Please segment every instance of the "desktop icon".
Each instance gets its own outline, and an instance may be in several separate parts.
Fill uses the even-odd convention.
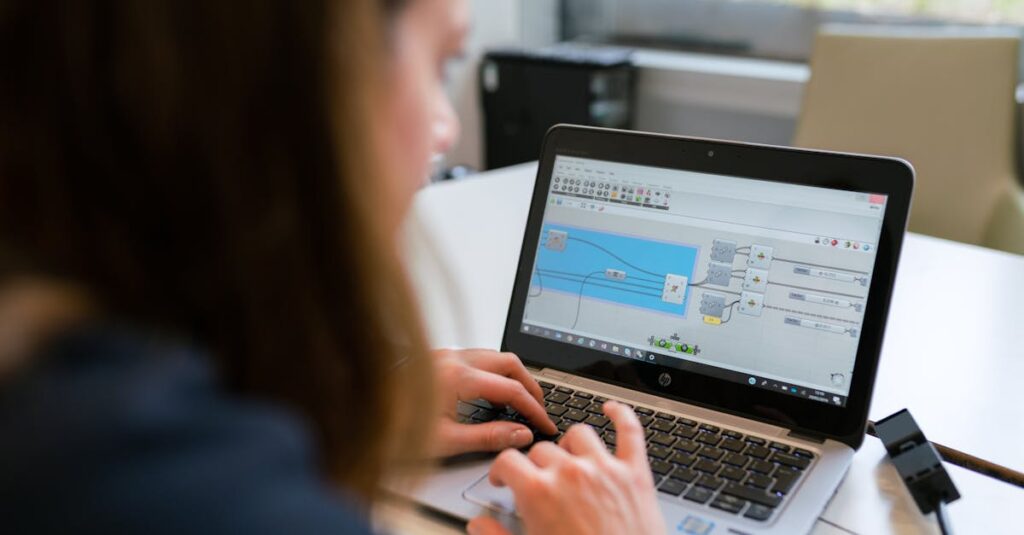
[[[753,385],[755,385],[757,381],[755,377],[751,376],[748,380],[748,384]]]
[[[621,350],[620,349],[619,346],[615,345],[613,345],[612,348],[612,352],[617,353]]]
[[[629,348],[624,348],[624,353],[627,357],[631,357],[631,349]]]

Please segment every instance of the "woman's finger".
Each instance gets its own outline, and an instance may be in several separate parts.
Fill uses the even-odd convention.
[[[500,453],[490,467],[489,480],[493,485],[500,487],[509,487],[516,496],[520,495],[523,490],[541,476],[540,468],[535,465],[523,454],[517,450],[509,449]]]
[[[459,399],[468,400],[481,398],[493,403],[497,403],[511,406],[545,434],[557,434],[557,428],[548,416],[542,404],[529,394],[525,387],[518,381],[492,373],[475,369],[470,369],[456,386]]]
[[[528,453],[528,459],[540,468],[545,468],[560,461],[565,460],[570,458],[570,454],[564,449],[551,442],[546,441],[542,441],[533,446]]]
[[[603,455],[607,455],[608,452],[603,442],[589,425],[580,424],[576,424],[570,427],[559,443],[560,446],[573,455],[589,457]]]
[[[506,352],[501,353],[489,350],[471,350],[464,353],[467,361],[476,368],[498,374],[515,380],[521,383],[526,389],[538,402],[543,403],[543,392],[536,380],[531,376],[522,362],[516,355]]]
[[[521,448],[530,444],[533,440],[533,433],[524,425],[511,422],[494,422],[475,424],[462,424],[451,420],[447,420],[442,423],[437,436],[439,455],[443,457],[472,452],[495,452],[504,450],[508,448]]]
[[[511,532],[506,529],[497,519],[487,516],[479,516],[470,520],[467,525],[467,531],[468,535],[511,535]]]
[[[613,401],[607,401],[603,407],[605,414],[612,420],[616,433],[616,456],[624,461],[634,465],[639,466],[647,463],[645,442],[643,428],[634,413],[623,404]]]

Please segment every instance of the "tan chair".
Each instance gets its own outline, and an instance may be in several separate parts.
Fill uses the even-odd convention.
[[[812,76],[808,84],[794,142],[795,146],[898,156],[911,161],[918,172],[910,224],[911,231],[1024,254],[1024,197],[1016,177],[1016,105],[1014,95],[1017,83],[1019,38],[1010,36],[974,35],[898,30],[865,30],[846,27],[826,27],[816,38],[811,65]]]

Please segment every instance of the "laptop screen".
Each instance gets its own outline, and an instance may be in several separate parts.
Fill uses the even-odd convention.
[[[671,367],[838,406],[846,405],[887,198],[879,194],[790,184],[572,157],[556,156],[521,328],[525,334],[581,346],[616,356]]]

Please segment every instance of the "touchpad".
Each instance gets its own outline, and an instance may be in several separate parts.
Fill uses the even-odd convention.
[[[514,514],[515,508],[513,495],[510,489],[506,487],[496,487],[490,483],[486,474],[479,480],[464,492],[464,498],[469,501],[488,508],[501,512],[509,514]]]

